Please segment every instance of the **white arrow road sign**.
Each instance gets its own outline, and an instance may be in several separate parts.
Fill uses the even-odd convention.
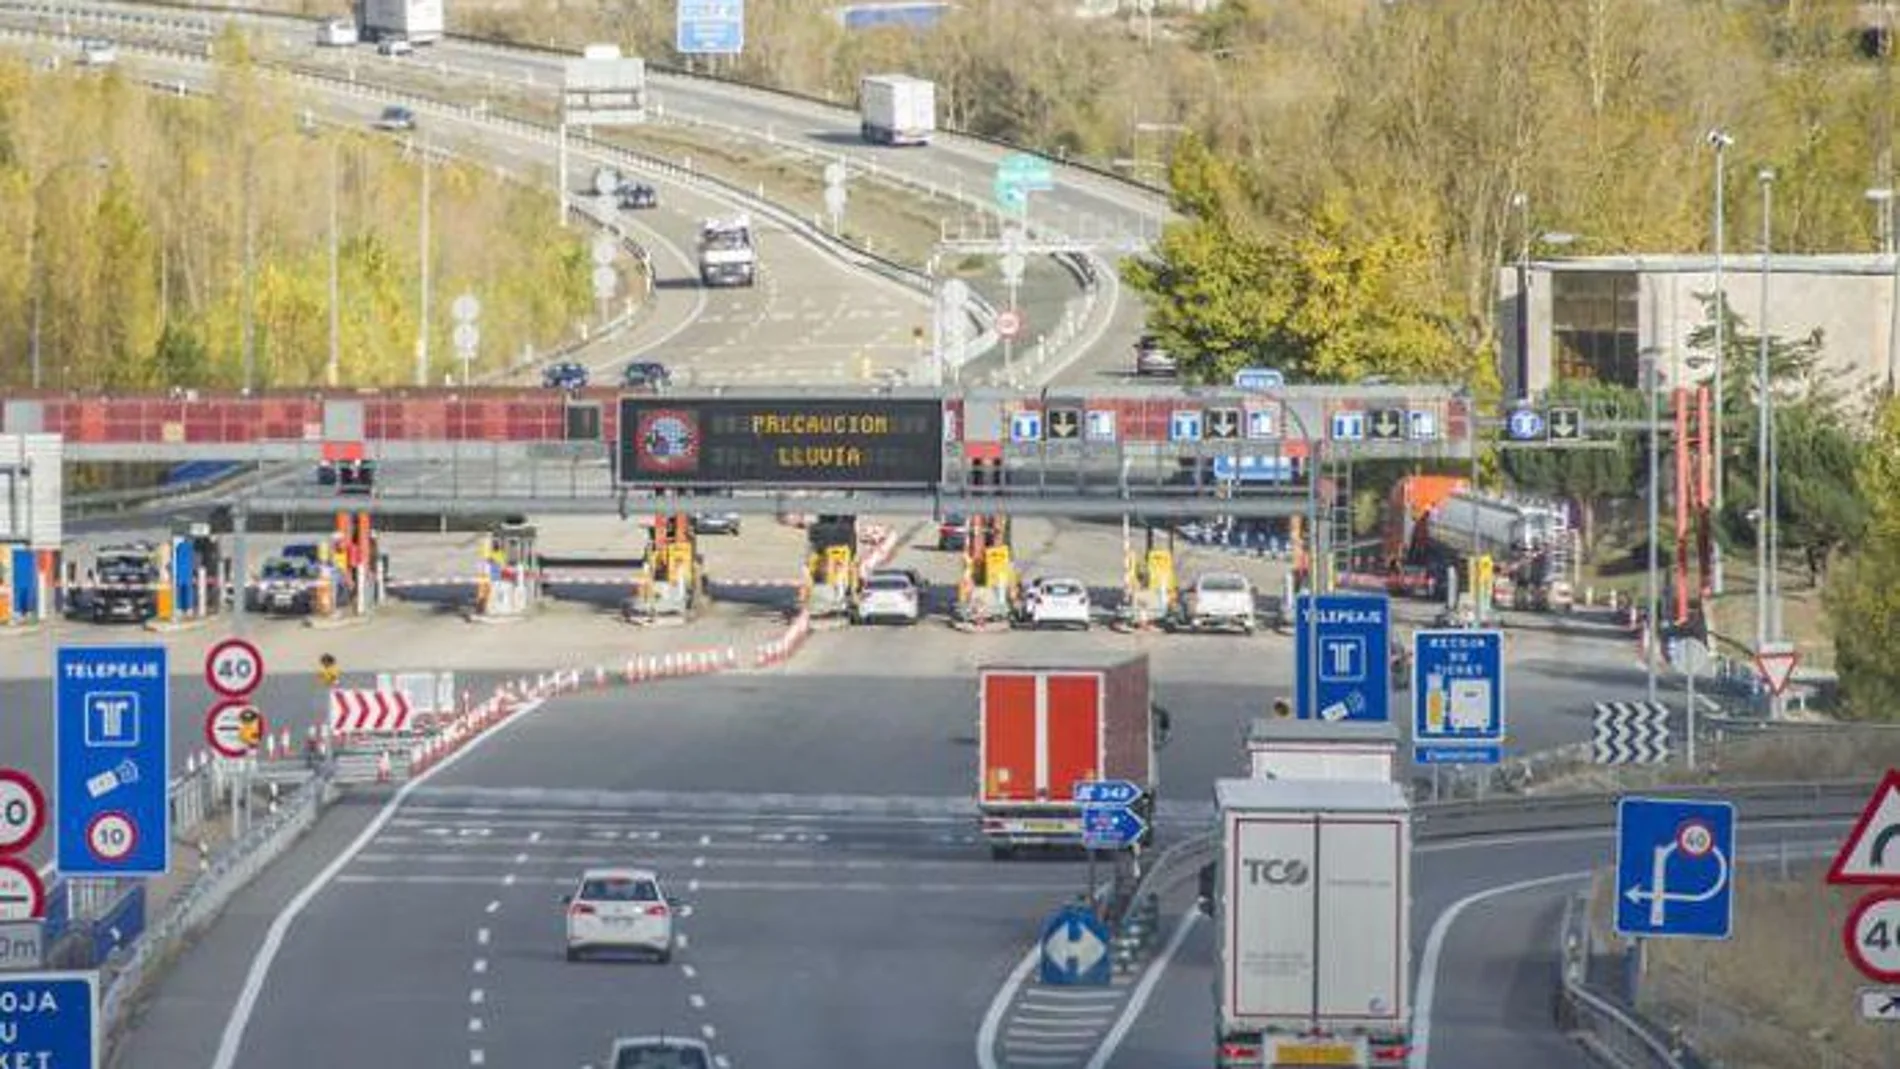
[[[1900,988],[1861,988],[1858,994],[1860,1016],[1864,1020],[1886,1022],[1900,1022]]]
[[[1044,943],[1045,953],[1053,961],[1070,963],[1070,971],[1078,975],[1085,974],[1097,965],[1107,953],[1107,946],[1086,924],[1060,924]]]

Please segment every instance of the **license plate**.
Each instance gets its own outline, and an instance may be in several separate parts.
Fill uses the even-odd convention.
[[[634,922],[634,918],[618,916],[608,916],[603,918],[606,924],[611,927],[630,927]]]
[[[1351,1043],[1277,1043],[1273,1052],[1272,1064],[1280,1066],[1354,1066],[1360,1064],[1358,1048]]]
[[[1075,830],[1069,823],[1058,820],[1030,820],[1023,822],[1023,829],[1031,832],[1054,833],[1060,833]]]

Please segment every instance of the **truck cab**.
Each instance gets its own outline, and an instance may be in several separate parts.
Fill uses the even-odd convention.
[[[754,284],[756,271],[756,254],[749,216],[743,215],[724,219],[707,219],[702,223],[698,256],[702,283],[709,287],[735,286],[750,287]]]

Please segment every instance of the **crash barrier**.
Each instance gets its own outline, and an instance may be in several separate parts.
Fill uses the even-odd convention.
[[[1588,965],[1593,954],[1588,892],[1568,897],[1559,931],[1560,983],[1554,1008],[1555,1024],[1560,1032],[1573,1036],[1601,1062],[1624,1069],[1703,1069],[1708,1064],[1685,1045],[1679,1033],[1664,1030],[1590,986]]]

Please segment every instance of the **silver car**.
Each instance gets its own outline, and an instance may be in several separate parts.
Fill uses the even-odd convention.
[[[1177,364],[1175,358],[1162,344],[1158,338],[1152,335],[1144,335],[1137,344],[1135,358],[1135,374],[1139,377],[1171,377],[1177,375]]]
[[[597,950],[628,950],[649,953],[661,965],[670,961],[674,937],[675,900],[666,897],[653,871],[630,868],[602,868],[585,870],[575,891],[561,900],[566,907],[566,952],[568,961],[579,961],[585,953]]]

